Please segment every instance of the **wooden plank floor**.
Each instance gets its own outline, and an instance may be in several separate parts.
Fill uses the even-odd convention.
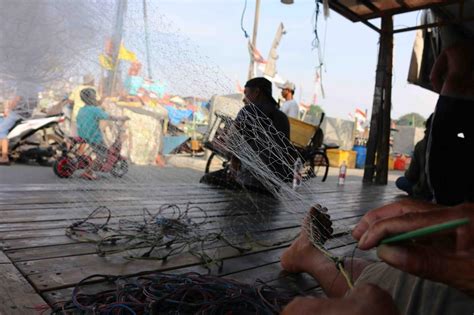
[[[198,184],[146,185],[129,187],[123,184],[105,184],[96,188],[84,190],[77,184],[62,185],[58,184],[5,186],[0,186],[0,287],[0,314],[28,313],[24,311],[44,303],[43,298],[50,304],[70,298],[73,287],[82,279],[93,274],[105,274],[130,276],[158,271],[177,272],[195,271],[205,273],[209,272],[195,256],[185,252],[172,256],[165,262],[153,260],[129,260],[121,252],[102,257],[97,255],[95,244],[78,242],[65,235],[65,228],[73,222],[83,219],[97,206],[106,204],[115,215],[109,224],[117,224],[119,218],[139,219],[144,207],[151,210],[166,204],[176,204],[183,207],[189,203],[205,209],[209,218],[203,229],[214,231],[235,223],[234,217],[245,217],[252,207],[259,207],[261,220],[266,222],[259,232],[259,240],[269,241],[286,240],[300,231],[300,223],[308,209],[300,209],[288,214],[288,203],[261,196],[252,196],[251,201],[246,203],[246,195],[212,188]],[[398,194],[392,186],[363,186],[360,182],[340,187],[327,183],[314,183],[304,197],[322,204],[328,208],[336,228],[336,237],[328,241],[327,245],[334,253],[343,255],[351,252],[355,243],[345,231],[356,223],[367,210],[385,204],[398,198]],[[288,244],[276,244],[272,246],[254,245],[250,251],[242,253],[222,242],[218,242],[206,248],[206,252],[223,260],[223,268],[211,267],[211,273],[249,283],[259,278],[267,283],[290,288],[296,292],[318,291],[318,284],[307,275],[289,275],[282,272],[278,260]],[[88,286],[93,290],[100,290],[104,283],[93,283]],[[93,222],[104,220],[104,216],[97,216]],[[16,281],[5,281],[5,276]]]

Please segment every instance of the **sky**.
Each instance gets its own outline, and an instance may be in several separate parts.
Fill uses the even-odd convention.
[[[332,10],[327,22],[321,14],[318,30],[322,46],[325,68],[323,75],[323,84],[326,98],[322,98],[319,91],[318,102],[330,117],[348,118],[355,108],[371,111],[375,80],[375,72],[378,49],[378,34],[363,24],[353,23]],[[199,47],[199,51],[217,65],[230,78],[243,86],[247,78],[249,59],[247,41],[241,29],[241,17],[246,0],[159,0],[160,13],[166,16],[182,34],[187,36]],[[313,0],[295,0],[293,5],[285,5],[276,0],[262,0],[257,38],[257,47],[266,59],[280,21],[284,24],[286,32],[281,41],[278,50],[279,57],[277,67],[278,74],[297,85],[296,99],[309,103],[313,98],[315,68],[318,64],[317,51],[312,48],[313,34],[313,19],[315,4]],[[414,40],[415,32],[395,34],[392,109],[392,119],[410,112],[417,112],[426,117],[433,111],[437,97],[435,93],[407,83],[406,79]],[[242,24],[250,36],[252,34],[255,9],[255,0],[247,0],[247,8]],[[411,13],[397,17],[394,22],[395,27],[417,25],[418,13]],[[379,24],[379,20],[373,20],[374,24]]]

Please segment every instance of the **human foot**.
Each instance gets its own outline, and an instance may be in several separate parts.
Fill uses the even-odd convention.
[[[280,262],[283,269],[289,272],[296,273],[306,271],[316,263],[317,264],[328,261],[322,252],[313,245],[315,243],[322,245],[332,234],[331,222],[328,215],[323,212],[328,210],[318,205],[316,205],[310,209],[303,223],[300,235],[283,254]]]

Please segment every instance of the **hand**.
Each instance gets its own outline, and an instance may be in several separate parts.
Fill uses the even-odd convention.
[[[381,207],[370,211],[363,216],[352,232],[352,236],[358,241],[365,232],[366,232],[370,225],[379,220],[398,216],[409,213],[413,213],[429,211],[442,208],[442,206],[423,201],[416,200],[410,199],[405,199]]]
[[[464,292],[470,296],[474,296],[474,203],[466,203],[455,207],[419,213],[410,213],[377,221],[372,224],[360,239],[359,244],[359,249],[367,249],[375,247],[381,240],[390,235],[401,233],[436,224],[442,223],[451,220],[466,218],[470,219],[470,224],[443,233],[441,237],[434,238],[430,237],[431,242],[427,245],[424,241],[417,241],[408,245],[401,244],[396,246],[383,245],[378,248],[377,253],[382,260],[396,268],[421,277],[444,283]]]
[[[338,314],[347,314],[358,315],[375,314],[394,315],[399,313],[390,295],[386,292],[374,285],[368,284],[354,287],[345,297],[337,299],[302,297],[296,298],[285,307],[281,314],[284,315],[290,315],[294,314],[309,315],[319,314],[323,315]]]

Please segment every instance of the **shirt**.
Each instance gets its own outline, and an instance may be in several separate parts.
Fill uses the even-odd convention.
[[[73,90],[69,96],[69,100],[74,101],[73,108],[71,119],[72,122],[76,122],[77,118],[77,116],[81,108],[85,106],[85,104],[82,100],[80,96],[81,91],[86,88],[91,88],[95,90],[96,91],[97,99],[100,99],[100,95],[98,94],[96,89],[93,86],[82,85],[78,86]]]
[[[280,109],[283,113],[284,113],[289,117],[297,119],[299,118],[299,107],[296,101],[294,100],[288,100],[283,103]]]
[[[238,129],[246,141],[255,152],[262,162],[280,179],[286,181],[290,180],[293,175],[293,170],[290,166],[297,155],[289,141],[290,127],[287,115],[276,109],[271,113],[267,115],[255,105],[251,104],[246,106],[240,110],[236,118],[236,124]]]
[[[78,135],[85,140],[88,144],[99,144],[103,143],[103,137],[99,125],[99,120],[105,120],[109,119],[109,115],[103,110],[99,107],[88,105],[83,106],[77,116],[77,123]]]

